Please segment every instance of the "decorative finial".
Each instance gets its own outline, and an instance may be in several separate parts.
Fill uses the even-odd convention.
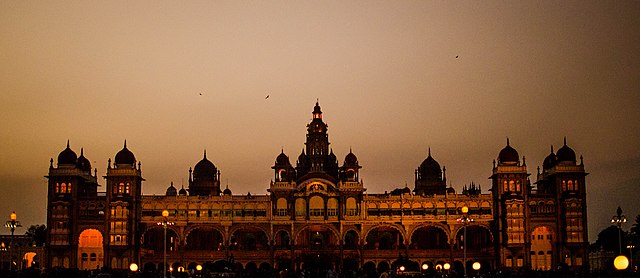
[[[350,145],[350,153],[352,153],[352,149]]]
[[[67,148],[70,148],[70,143],[68,138],[67,143]]]
[[[428,148],[428,156],[431,156],[430,145]]]
[[[567,144],[566,136],[564,136],[564,146],[568,145]]]
[[[523,156],[523,166],[526,166],[526,158],[527,157]]]
[[[508,136],[506,139],[507,139],[507,146],[511,145],[510,144]]]
[[[53,158],[51,158],[50,161],[50,168],[53,168]]]
[[[81,146],[81,155],[79,156],[83,156],[83,148]]]
[[[583,165],[583,157],[581,154],[580,159],[580,165]]]
[[[127,146],[127,143],[125,138],[124,143],[124,147],[126,150]]]

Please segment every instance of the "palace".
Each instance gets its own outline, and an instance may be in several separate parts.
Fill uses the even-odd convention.
[[[424,263],[431,269],[447,263],[461,273],[464,265],[470,270],[472,262],[480,262],[483,270],[510,269],[552,270],[561,266],[576,270],[588,268],[587,220],[584,163],[566,143],[554,153],[553,147],[537,172],[536,182],[531,183],[525,159],[508,142],[494,161],[489,194],[472,183],[459,193],[447,186],[445,169],[430,154],[415,170],[415,188],[390,188],[388,193],[368,193],[360,177],[361,164],[351,150],[340,165],[331,148],[320,106],[316,102],[307,131],[305,146],[293,165],[284,151],[278,155],[272,168],[274,175],[265,195],[238,195],[220,187],[221,172],[205,155],[189,172],[188,188],[177,189],[172,184],[163,196],[143,195],[142,185],[144,180],[139,162],[126,145],[108,163],[106,174],[106,192],[99,192],[98,174],[80,149],[80,157],[68,146],[59,154],[56,165],[51,158],[48,176],[47,235],[46,268],[127,269],[134,261],[145,271],[162,270],[166,243],[167,267],[193,269],[200,264],[208,271],[222,271],[226,268],[241,271],[261,271],[310,269],[348,271],[360,269],[394,270],[400,265],[417,272]]]

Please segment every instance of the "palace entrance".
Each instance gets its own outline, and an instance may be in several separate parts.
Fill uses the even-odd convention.
[[[304,254],[303,257],[303,264],[301,268],[302,271],[305,271],[305,278],[309,277],[313,278],[328,277],[327,273],[334,270],[334,262],[332,259],[335,257],[328,254]]]

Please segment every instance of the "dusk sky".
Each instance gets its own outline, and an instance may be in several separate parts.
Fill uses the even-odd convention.
[[[271,167],[282,147],[293,164],[304,146],[306,128],[317,98],[329,129],[329,141],[341,164],[350,147],[363,167],[360,174],[368,193],[385,192],[407,184],[413,189],[414,171],[426,157],[429,146],[434,159],[447,168],[447,181],[460,192],[463,186],[475,181],[488,194],[492,163],[509,138],[512,146],[525,158],[534,183],[536,170],[553,145],[557,151],[566,135],[568,145],[583,157],[587,172],[589,235],[591,241],[606,227],[619,204],[631,222],[622,227],[628,231],[640,209],[640,1],[111,1],[1,1],[0,6],[0,118],[0,217],[8,218],[13,209],[24,226],[15,232],[21,235],[29,225],[46,223],[46,177],[50,158],[56,159],[68,141],[79,156],[81,147],[101,177],[106,173],[107,161],[123,148],[123,140],[142,164],[144,194],[163,194],[171,182],[187,185],[188,172],[202,157],[203,149],[221,172],[222,187],[227,184],[234,194],[265,194],[273,175]]]

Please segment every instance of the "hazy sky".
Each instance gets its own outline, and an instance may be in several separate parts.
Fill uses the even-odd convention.
[[[0,6],[0,150],[0,219],[15,209],[24,226],[46,223],[46,178],[50,157],[56,159],[68,140],[79,155],[81,146],[101,177],[106,173],[107,160],[122,148],[124,139],[142,165],[144,194],[163,194],[172,180],[178,187],[188,179],[188,169],[200,161],[204,149],[234,193],[265,194],[273,175],[271,167],[282,147],[293,163],[302,149],[313,106],[318,97],[328,126],[331,145],[341,163],[351,147],[363,167],[361,175],[369,192],[379,192],[414,183],[414,171],[426,157],[429,146],[435,159],[447,169],[447,179],[458,191],[472,181],[489,190],[492,162],[510,137],[511,143],[526,159],[532,179],[552,145],[558,150],[565,135],[578,156],[583,154],[587,176],[590,239],[606,226],[619,204],[630,219],[639,214],[640,164],[640,1],[130,1],[1,1]]]

